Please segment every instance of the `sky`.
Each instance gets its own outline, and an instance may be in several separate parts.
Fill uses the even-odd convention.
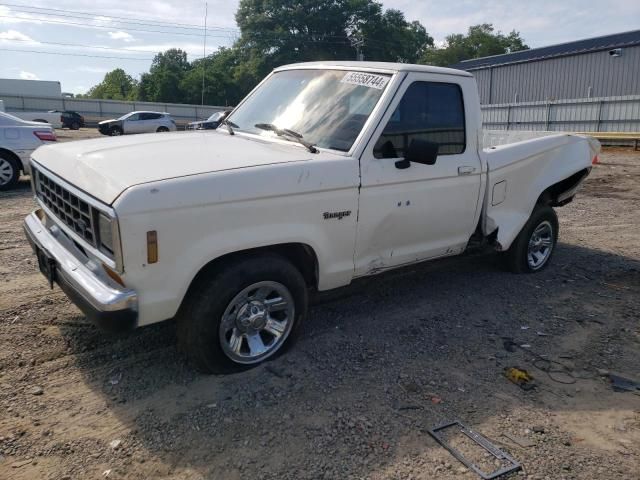
[[[171,48],[181,48],[187,52],[191,61],[203,55],[203,24],[205,16],[205,0],[111,0],[105,3],[86,0],[58,0],[54,2],[38,0],[0,0],[0,78],[17,78],[61,81],[63,92],[83,93],[102,80],[107,71],[120,67],[136,78],[148,69],[155,53]],[[640,0],[610,0],[605,4],[591,0],[418,0],[382,0],[384,7],[402,10],[408,20],[419,20],[440,45],[450,33],[464,33],[471,24],[490,23],[503,32],[518,31],[529,46],[533,48],[602,35],[640,29]],[[230,46],[239,34],[234,17],[239,0],[207,0],[207,36],[206,54],[210,54],[222,46]]]

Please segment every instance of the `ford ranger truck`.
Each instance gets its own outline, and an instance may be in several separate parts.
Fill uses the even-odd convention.
[[[215,130],[97,139],[41,147],[32,155],[33,189],[39,208],[26,218],[24,228],[50,286],[57,284],[91,321],[108,330],[124,330],[176,318],[179,342],[197,367],[209,373],[256,365],[280,352],[294,339],[307,313],[308,291],[334,289],[348,284],[354,279],[419,262],[461,254],[472,244],[483,243],[502,253],[513,272],[536,273],[549,265],[558,239],[558,221],[553,208],[568,204],[589,172],[600,145],[593,138],[561,133],[483,149],[480,106],[474,77],[463,71],[419,65],[364,62],[314,62],[279,67],[264,79]]]

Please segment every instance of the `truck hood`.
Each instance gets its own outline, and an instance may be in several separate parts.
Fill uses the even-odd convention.
[[[110,204],[126,189],[135,185],[168,179],[213,172],[291,162],[309,160],[313,154],[294,145],[289,145],[215,131],[198,131],[191,133],[183,132],[139,135],[79,141],[44,146],[35,151],[32,159],[49,171],[101,201]]]

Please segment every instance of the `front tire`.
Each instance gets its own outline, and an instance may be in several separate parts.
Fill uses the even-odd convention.
[[[115,126],[110,129],[110,136],[119,136],[123,135],[123,130],[119,127],[115,127]]]
[[[508,268],[515,273],[533,273],[543,270],[549,264],[557,243],[559,227],[557,216],[552,207],[545,205],[537,205],[527,222],[506,253],[506,260]]]
[[[20,167],[14,158],[5,154],[0,154],[0,191],[12,190],[18,182],[19,178]]]
[[[306,315],[308,301],[305,281],[299,270],[283,257],[275,254],[265,254],[246,257],[207,273],[197,281],[185,299],[178,317],[178,334],[180,345],[198,369],[207,373],[225,373],[255,366],[283,352],[294,340]]]

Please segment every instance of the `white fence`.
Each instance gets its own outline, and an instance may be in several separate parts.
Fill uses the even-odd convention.
[[[499,104],[481,105],[484,128],[494,130],[562,131],[591,132],[640,132],[640,95],[633,96],[592,98],[543,102],[534,102],[507,104]]]
[[[133,111],[142,110],[165,112],[170,113],[177,123],[182,125],[192,121],[207,119],[212,113],[228,108],[220,106],[205,106],[184,104],[162,103],[83,99],[55,97],[27,96],[7,95],[0,93],[0,100],[4,100],[4,106],[7,113],[26,111],[42,111],[57,110],[62,111],[67,110],[76,111],[85,117],[85,122],[89,125],[93,125],[102,120],[116,118]]]

